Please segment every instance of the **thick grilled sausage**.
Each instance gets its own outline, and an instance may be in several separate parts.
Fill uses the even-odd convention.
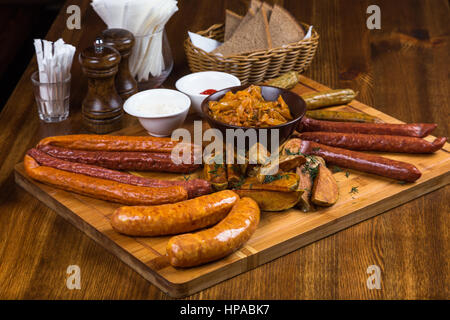
[[[178,142],[170,139],[171,138],[164,138],[144,136],[115,136],[105,135],[83,134],[71,135],[47,137],[41,140],[38,145],[50,145],[73,149],[97,151],[124,151],[170,153]]]
[[[202,164],[195,164],[193,159],[189,164],[182,163],[178,164],[173,162],[170,153],[136,152],[99,151],[90,151],[71,149],[47,145],[39,145],[38,149],[54,157],[68,161],[94,165],[116,170],[156,171],[161,172],[189,173],[194,171],[199,168]]]
[[[324,132],[304,132],[299,135],[301,139],[315,142],[331,146],[353,150],[364,151],[396,152],[399,153],[432,153],[442,148],[446,141],[446,137],[436,138],[433,143],[420,138],[403,136],[377,135],[344,133]]]
[[[304,117],[299,125],[299,131],[303,132],[316,131],[328,132],[349,133],[374,134],[383,135],[409,136],[414,137],[424,137],[430,134],[437,126],[437,124],[427,124],[423,123],[409,124],[398,124],[376,123],[366,123],[344,122],[324,121],[312,119]]]
[[[402,181],[413,182],[420,178],[421,174],[419,170],[414,165],[407,163],[390,159],[383,157],[345,149],[328,146],[311,141],[296,139],[291,139],[285,146],[284,150],[288,149],[290,153],[294,152],[298,152],[309,155],[314,155],[319,156],[325,159],[327,163],[364,172],[370,173]]]
[[[166,252],[171,265],[177,267],[190,267],[195,266],[219,259],[232,253],[248,241],[257,228],[260,218],[260,210],[256,202],[249,198],[244,198],[238,201],[226,218],[213,227],[193,234],[185,234],[173,237],[169,241],[167,245]]]
[[[148,187],[165,187],[177,185],[184,187],[188,193],[188,197],[191,198],[211,193],[212,189],[211,185],[208,181],[201,179],[194,179],[186,181],[178,181],[154,179],[141,177],[123,172],[112,170],[97,166],[67,161],[53,157],[39,150],[33,148],[26,153],[36,160],[40,165],[75,173],[81,174],[97,178],[105,179],[132,185]]]
[[[69,191],[96,198],[120,203],[130,205],[153,205],[167,203],[173,203],[187,199],[187,192],[182,186],[173,186],[161,188],[157,187],[143,187],[120,183],[114,181],[96,178],[80,174],[65,171],[45,166],[40,166],[37,161],[28,155],[25,155],[24,161],[25,171],[30,177],[43,183],[47,184]]]
[[[122,207],[117,209],[114,213],[111,219],[111,225],[117,231],[124,234],[134,236],[154,236],[184,233],[206,227],[216,223],[225,217],[239,198],[237,194],[229,190],[223,191],[199,197],[185,201],[169,205]]]

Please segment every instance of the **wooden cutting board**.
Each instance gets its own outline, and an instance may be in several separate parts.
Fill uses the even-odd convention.
[[[408,162],[417,166],[422,173],[422,177],[415,183],[401,184],[396,181],[372,175],[345,169],[335,174],[340,193],[339,201],[332,207],[308,213],[304,213],[296,209],[280,212],[264,212],[257,230],[250,240],[240,250],[221,260],[198,267],[186,269],[177,269],[170,266],[165,256],[165,248],[169,237],[129,237],[117,233],[110,227],[110,217],[114,210],[121,205],[86,197],[47,186],[32,180],[25,174],[22,162],[15,166],[15,178],[17,183],[119,258],[149,281],[171,296],[176,297],[187,296],[263,264],[320,239],[446,185],[450,182],[450,145],[447,143],[442,150],[430,155],[387,154],[389,158]],[[376,116],[388,123],[400,123],[402,122],[364,104],[355,101],[346,106],[335,107],[336,110],[353,110]],[[312,91],[321,91],[330,89],[301,75],[300,82],[292,91],[300,94]],[[173,174],[151,173],[136,173],[140,175],[168,179],[184,179],[185,177]],[[120,131],[120,134],[133,135],[146,135],[145,131],[137,125]],[[192,117],[186,121],[186,127],[192,129]],[[350,193],[353,187],[357,187],[358,193]],[[426,139],[433,140],[433,136]]]

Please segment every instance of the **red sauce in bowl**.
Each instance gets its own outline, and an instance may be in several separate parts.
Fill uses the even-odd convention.
[[[208,89],[204,91],[199,94],[206,95],[210,95],[217,92],[217,90],[213,89]]]

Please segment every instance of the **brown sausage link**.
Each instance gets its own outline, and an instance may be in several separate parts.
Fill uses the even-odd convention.
[[[194,164],[193,158],[190,164],[177,164],[172,161],[170,153],[133,152],[99,151],[91,151],[77,150],[47,145],[39,145],[38,149],[54,157],[68,161],[94,165],[116,170],[159,171],[181,173],[189,173],[194,171],[200,167],[200,164]]]
[[[109,180],[96,178],[40,165],[30,155],[25,155],[24,161],[25,171],[30,177],[43,183],[47,184],[69,191],[96,198],[120,203],[130,205],[152,205],[177,202],[187,199],[187,192],[182,186],[172,186],[163,188],[143,187],[120,183]]]
[[[237,194],[229,190],[223,191],[207,195],[170,205],[121,207],[116,210],[111,218],[111,225],[117,231],[124,234],[134,236],[156,236],[183,233],[206,227],[214,224],[223,219],[228,213],[239,198]]]
[[[105,135],[83,134],[71,135],[48,137],[41,140],[38,145],[50,145],[73,149],[96,151],[124,151],[155,152],[170,153],[178,142],[170,139],[171,138],[164,138],[144,136],[115,136]]]
[[[325,121],[312,119],[304,117],[299,126],[299,131],[305,132],[314,131],[348,133],[374,134],[383,135],[409,136],[422,138],[430,134],[437,126],[437,124],[427,124],[423,123],[409,124],[398,124],[376,123],[366,123],[344,122]]]
[[[173,237],[169,240],[166,250],[169,261],[172,266],[179,267],[190,267],[195,266],[219,259],[230,254],[242,246],[252,235],[255,231],[259,223],[260,217],[260,210],[256,202],[249,198],[241,198],[236,204],[226,218],[213,227],[193,234],[185,234]]]
[[[299,135],[301,139],[315,142],[327,145],[346,149],[362,151],[398,152],[399,153],[432,153],[442,148],[447,139],[445,137],[437,138],[432,143],[420,138],[403,136],[376,135],[344,133],[324,132],[304,132]]]
[[[117,182],[139,186],[152,187],[165,187],[177,185],[184,187],[188,193],[188,197],[191,198],[211,193],[212,191],[211,185],[208,181],[201,179],[194,179],[186,181],[177,181],[154,179],[146,178],[126,173],[97,166],[67,161],[53,157],[39,150],[33,148],[28,151],[27,154],[34,158],[40,165],[75,173],[103,179],[112,180]]]
[[[288,142],[290,146],[298,145],[298,151],[304,154],[320,156],[325,159],[327,163],[364,172],[370,173],[402,181],[413,182],[420,178],[421,174],[419,170],[414,165],[407,163],[390,159],[383,157],[345,149],[328,146],[311,141],[297,139],[293,139]],[[290,151],[295,150],[295,148],[291,148]]]

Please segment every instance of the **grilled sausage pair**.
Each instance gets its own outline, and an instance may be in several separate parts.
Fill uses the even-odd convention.
[[[157,236],[184,233],[203,228],[216,224],[214,227],[195,233],[178,235],[169,240],[166,249],[170,264],[177,267],[191,267],[222,258],[236,250],[247,241],[256,230],[260,217],[260,210],[255,201],[249,198],[240,198],[234,191],[225,190],[216,193],[177,203],[154,206],[144,206],[122,207],[116,210],[111,219],[111,224],[115,230],[126,235],[139,236]]]

